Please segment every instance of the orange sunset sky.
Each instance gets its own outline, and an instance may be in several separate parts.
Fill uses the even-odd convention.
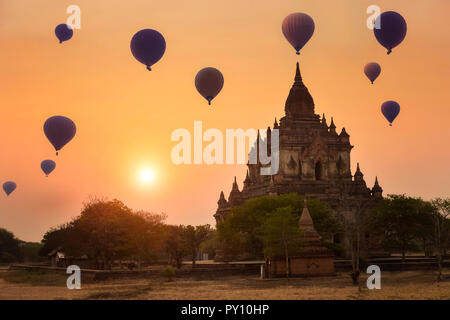
[[[284,104],[293,80],[296,61],[300,62],[303,78],[315,101],[316,113],[333,116],[339,132],[344,125],[355,147],[352,153],[352,171],[358,160],[370,188],[377,174],[385,193],[404,193],[425,198],[450,196],[450,118],[449,101],[450,53],[449,0],[443,0],[176,0],[57,0],[0,0],[0,107],[0,181],[14,180],[19,188],[9,197],[0,193],[0,226],[13,232],[22,240],[39,241],[49,228],[68,221],[79,214],[83,203],[91,196],[118,198],[132,208],[168,214],[168,224],[214,224],[213,216],[220,191],[229,194],[235,174],[241,188],[246,165],[174,165],[171,161],[171,150],[176,143],[169,139],[176,128],[186,128],[193,133],[193,120],[202,120],[204,129],[213,128],[265,128],[284,115]],[[408,23],[408,33],[403,43],[389,56],[366,26],[366,8],[374,3],[384,11],[393,10],[403,15]],[[165,56],[149,72],[130,53],[130,41],[134,33],[145,28],[154,28],[164,35],[167,45]],[[282,35],[281,22],[286,15],[299,11],[309,14],[317,25],[313,37],[298,56]],[[65,115],[77,124],[77,135],[57,156],[42,130],[44,121],[52,115]],[[194,79],[198,70],[211,65],[221,70],[225,79],[224,88],[210,108],[194,87]],[[67,22],[66,7],[76,3],[81,9],[81,27],[68,42],[59,44],[54,34],[55,25]],[[385,100],[397,100],[402,109],[393,127],[389,127],[379,108]],[[364,64],[371,61],[379,61],[384,71],[372,87],[363,74]],[[56,170],[46,179],[40,168],[40,162],[45,159],[57,160]],[[156,177],[151,183],[143,184],[138,175],[146,168],[154,171]]]

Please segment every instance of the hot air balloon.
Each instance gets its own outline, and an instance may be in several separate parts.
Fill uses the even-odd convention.
[[[377,79],[381,72],[381,68],[379,64],[375,62],[367,63],[364,69],[364,72],[371,82],[373,84],[376,79]]]
[[[388,125],[392,126],[392,122],[395,120],[398,115],[400,111],[400,106],[397,102],[393,101],[387,101],[383,103],[381,107],[381,110],[386,119],[388,120],[390,124]]]
[[[49,174],[55,169],[56,165],[56,163],[52,160],[45,160],[41,162],[41,167],[42,171],[46,174],[47,178]]]
[[[8,196],[15,190],[17,186],[15,182],[10,181],[3,183],[3,189],[7,196]]]
[[[315,29],[315,25],[313,19],[307,14],[297,12],[299,13],[293,13],[289,15],[283,20],[282,25],[282,31],[285,37],[288,41],[294,48],[296,51],[297,55],[299,55],[300,51],[313,35]]]
[[[164,38],[158,31],[151,29],[143,29],[136,33],[131,40],[130,46],[133,56],[140,62],[146,65],[148,70],[151,71],[151,66],[161,59],[164,54],[166,47],[166,43]]]
[[[223,87],[224,82],[224,78],[221,72],[215,68],[211,67],[207,67],[200,70],[197,74],[195,78],[195,85],[199,93],[207,100],[209,105],[211,105],[211,101],[216,97]]]
[[[65,24],[59,24],[55,29],[55,34],[61,43],[64,41],[66,41],[72,38],[73,34],[73,30],[72,29],[69,25]]]
[[[380,44],[388,50],[387,54],[391,53],[393,48],[399,45],[404,39],[406,35],[407,31],[407,24],[405,20],[399,13],[391,11],[387,11],[378,16],[374,24],[380,27],[378,30],[376,27],[373,29],[376,38]]]
[[[44,132],[46,136],[51,143],[54,147],[56,151],[56,155],[58,155],[58,151],[62,148],[75,136],[76,130],[76,126],[74,122],[68,118],[63,116],[54,116],[46,120],[44,124]]]

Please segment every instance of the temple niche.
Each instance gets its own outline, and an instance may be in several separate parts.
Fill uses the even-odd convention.
[[[249,164],[242,190],[240,190],[235,177],[230,194],[227,201],[223,192],[221,192],[217,210],[214,216],[217,222],[224,221],[229,213],[232,207],[239,205],[251,198],[266,195],[277,195],[295,192],[303,197],[318,199],[328,204],[333,210],[336,215],[343,223],[348,215],[355,214],[351,204],[359,204],[365,201],[365,207],[370,207],[370,203],[382,198],[382,191],[377,178],[372,189],[367,187],[362,173],[358,163],[356,172],[352,175],[351,168],[351,151],[353,147],[350,143],[350,137],[345,128],[338,132],[332,116],[329,124],[324,114],[321,116],[315,113],[314,101],[303,81],[298,62],[294,80],[285,104],[285,115],[279,121],[275,120],[273,127],[266,130],[269,138],[272,129],[279,129],[279,170],[274,176],[260,176],[261,163]],[[257,149],[261,147],[258,140]]]

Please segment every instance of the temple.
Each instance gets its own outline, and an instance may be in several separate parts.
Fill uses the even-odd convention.
[[[288,274],[292,276],[314,276],[335,275],[334,261],[334,253],[324,245],[319,235],[314,227],[313,222],[306,204],[306,198],[304,201],[304,207],[299,222],[299,227],[303,234],[303,250],[298,254],[289,258],[289,263],[287,264],[285,259],[279,258],[269,258],[266,263],[267,273],[268,277],[286,276],[286,265],[289,269]]]
[[[333,117],[328,125],[325,115],[321,117],[315,113],[314,100],[303,82],[298,62],[294,80],[285,104],[285,114],[279,122],[275,119],[273,128],[267,127],[267,144],[260,145],[258,138],[256,145],[256,152],[262,147],[270,149],[270,140],[272,129],[279,129],[279,171],[272,176],[260,174],[260,169],[263,165],[258,161],[254,164],[247,164],[248,170],[241,191],[235,177],[228,200],[221,191],[215,216],[216,223],[224,221],[233,207],[240,205],[250,198],[266,195],[277,195],[295,192],[303,197],[318,199],[328,204],[332,209],[335,215],[343,221],[358,209],[352,203],[358,204],[364,201],[369,204],[382,198],[382,190],[376,177],[374,185],[370,190],[367,186],[358,162],[356,172],[352,175],[351,168],[351,151],[353,147],[350,143],[350,136],[344,127],[338,134]],[[334,240],[340,243],[340,238]]]

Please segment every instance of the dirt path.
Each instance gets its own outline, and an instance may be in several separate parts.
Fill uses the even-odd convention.
[[[341,274],[335,277],[312,278],[306,279],[280,279],[260,280],[256,277],[235,276],[212,280],[178,279],[172,282],[168,282],[163,279],[135,279],[106,282],[98,282],[83,284],[81,290],[68,290],[65,285],[41,285],[22,283],[12,283],[0,278],[0,299],[153,299],[276,299],[441,299],[450,300],[450,282],[436,283],[434,273],[429,271],[408,271],[404,272],[383,272],[382,277],[382,290],[368,290],[365,285],[365,278],[362,282],[361,290],[351,285],[349,275]]]

